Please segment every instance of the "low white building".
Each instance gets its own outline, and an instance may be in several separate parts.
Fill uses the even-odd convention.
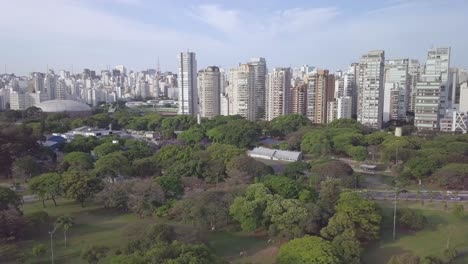
[[[278,160],[292,162],[298,161],[302,159],[302,152],[296,151],[289,151],[273,149],[262,147],[257,147],[252,150],[248,152],[248,156],[252,157],[253,158],[258,158],[272,160]]]

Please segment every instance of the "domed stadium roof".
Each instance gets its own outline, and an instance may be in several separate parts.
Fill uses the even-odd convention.
[[[48,113],[72,112],[91,112],[92,109],[87,105],[83,103],[77,101],[69,100],[47,100],[49,101],[44,101],[36,105],[36,107],[41,108],[43,112]]]

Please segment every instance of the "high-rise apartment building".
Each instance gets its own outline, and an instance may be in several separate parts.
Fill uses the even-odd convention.
[[[255,92],[254,105],[255,103],[254,115],[256,119],[265,119],[265,112],[266,102],[265,104],[266,96],[266,80],[268,71],[265,58],[252,58],[247,64],[251,65],[254,73],[253,78],[253,84]]]
[[[352,63],[349,68],[347,72],[345,73],[343,77],[344,81],[343,86],[343,95],[351,97],[352,103],[352,108],[351,112],[352,116],[356,117],[357,115],[358,92],[357,89],[358,87],[357,82],[359,71],[359,64],[357,63]]]
[[[291,68],[274,68],[272,72],[268,74],[267,84],[266,101],[266,120],[271,120],[279,116],[288,114],[290,110],[290,104],[291,82]]]
[[[397,59],[393,60],[387,60],[385,63],[385,73],[384,96],[383,122],[387,122],[391,120],[405,120],[410,93],[410,83],[411,79],[408,71],[409,59]]]
[[[307,116],[313,123],[324,124],[327,122],[327,116],[328,112],[327,110],[329,102],[334,100],[334,90],[335,82],[333,74],[329,74],[329,70],[318,70],[317,72],[310,74],[308,78],[307,101]]]
[[[198,76],[199,98],[200,101],[199,110],[201,117],[212,118],[220,114],[220,98],[221,82],[221,78],[220,69],[215,66],[211,66],[206,69],[199,71]]]
[[[257,103],[256,99],[255,78],[255,69],[253,65],[247,64],[242,64],[238,67],[234,68],[230,70],[230,85],[227,89],[229,98],[228,106],[229,110],[229,115],[239,115],[249,120],[256,120],[257,116],[256,115],[257,111],[256,110]]]
[[[198,114],[198,99],[197,76],[197,67],[196,56],[194,52],[181,52],[178,57],[179,61],[178,88],[178,101],[179,105],[178,114],[187,115],[194,115],[194,116]]]
[[[407,107],[408,111],[414,113],[415,106],[416,90],[416,86],[417,82],[419,82],[421,74],[421,66],[418,60],[411,59],[410,61],[409,59],[408,70],[408,74],[410,79],[409,84],[409,98]]]
[[[450,48],[434,48],[428,50],[427,59],[424,72],[416,86],[415,109],[415,125],[418,130],[438,130],[440,127],[440,120],[444,118],[451,106],[452,83],[450,73]]]
[[[383,104],[384,82],[384,70],[385,54],[383,50],[374,50],[362,56],[359,66],[358,91],[357,120],[364,125],[374,128],[379,129],[382,127]]]
[[[291,104],[290,102],[291,109],[290,113],[300,114],[306,116],[307,114],[307,89],[308,85],[306,84],[300,84],[302,85],[295,86],[291,91]]]

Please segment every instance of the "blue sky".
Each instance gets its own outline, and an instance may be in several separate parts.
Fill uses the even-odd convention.
[[[452,66],[468,67],[468,0],[361,0],[321,1],[307,0],[222,0],[218,1],[196,0],[187,1],[173,0],[0,0],[2,11],[0,18],[0,64],[7,64],[7,72],[27,73],[33,71],[45,71],[47,65],[56,70],[62,69],[80,71],[85,67],[97,70],[121,64],[135,70],[155,68],[159,56],[162,70],[177,70],[177,52],[187,50],[196,51],[199,68],[214,65],[229,68],[252,57],[265,57],[269,68],[307,64],[332,70],[344,69],[368,50],[385,49],[387,59],[407,57],[423,60],[427,49],[434,46],[452,46]]]

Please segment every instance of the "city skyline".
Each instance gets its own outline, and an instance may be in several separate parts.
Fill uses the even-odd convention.
[[[297,66],[307,64],[330,70],[345,69],[351,62],[359,61],[359,55],[371,50],[384,49],[387,59],[414,58],[424,62],[426,49],[438,46],[450,46],[453,50],[451,65],[466,68],[468,64],[468,37],[460,33],[457,21],[465,21],[463,11],[468,7],[468,3],[459,0],[443,1],[385,1],[378,3],[368,1],[364,4],[354,5],[345,1],[325,2],[291,1],[286,5],[277,1],[255,3],[255,8],[246,1],[195,1],[188,5],[179,0],[170,3],[139,0],[64,1],[49,0],[45,1],[4,1],[3,8],[10,11],[0,17],[0,30],[3,41],[0,54],[3,73],[5,64],[7,72],[22,75],[37,71],[44,73],[47,67],[57,70],[65,70],[79,72],[84,68],[99,70],[122,64],[137,71],[157,67],[158,56],[162,70],[177,72],[176,56],[178,52],[188,50],[197,53],[199,68],[205,68],[210,65],[230,68],[252,57],[265,57],[270,68]],[[42,8],[51,5],[55,8]]]

